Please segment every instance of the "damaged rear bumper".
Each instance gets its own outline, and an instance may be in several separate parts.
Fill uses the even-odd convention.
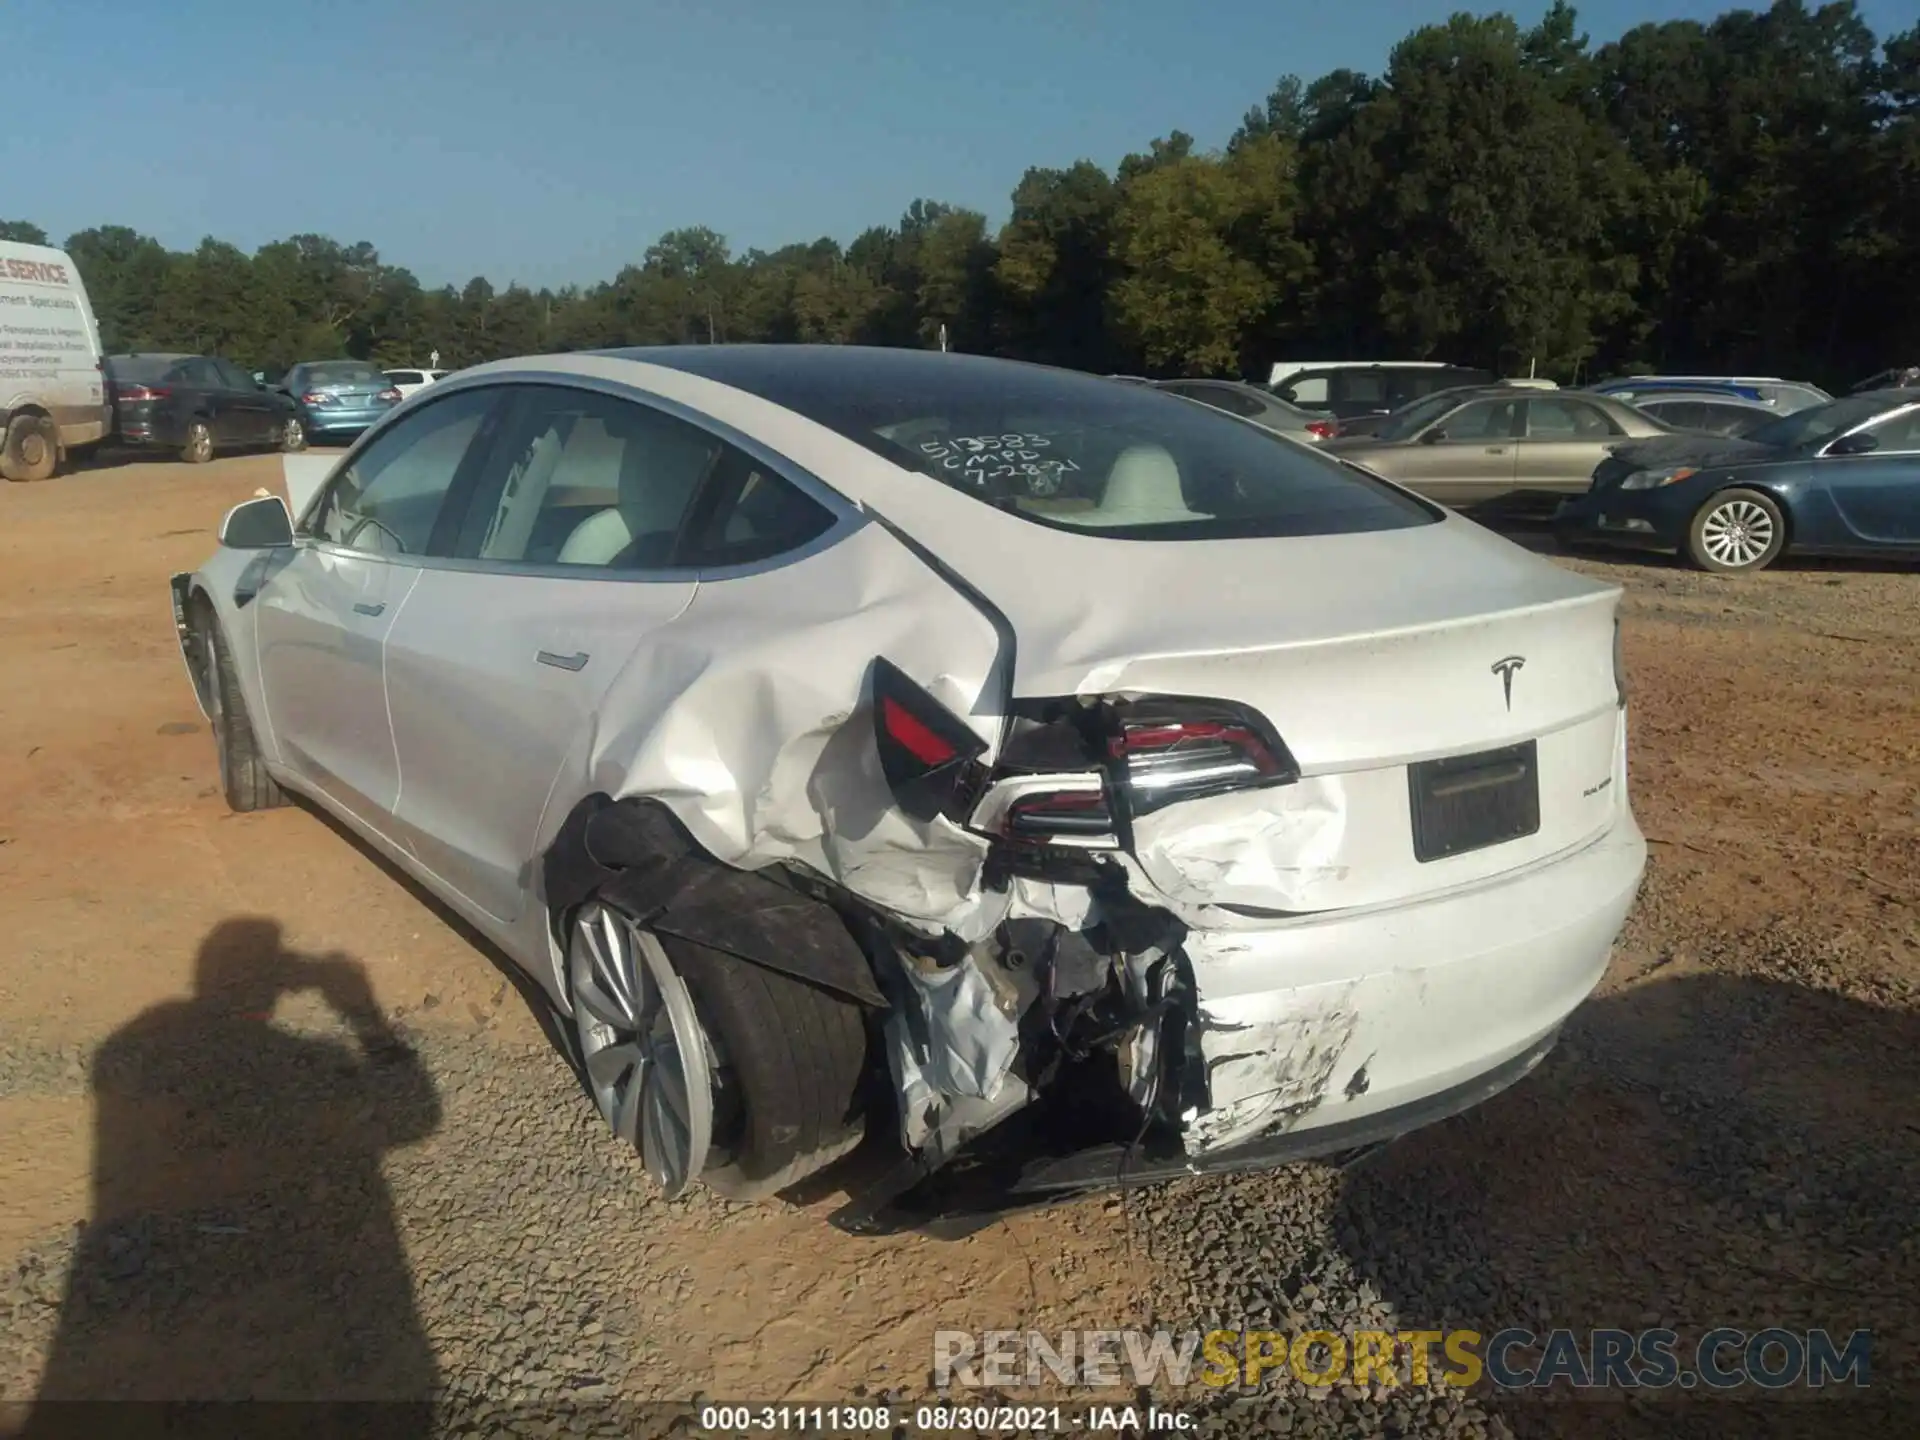
[[[1211,1108],[1188,1121],[1187,1146],[1196,1153],[1229,1147],[1277,1130],[1300,1134],[1411,1106],[1526,1054],[1597,986],[1642,877],[1647,845],[1624,806],[1610,831],[1575,851],[1462,891],[1408,904],[1301,920],[1262,930],[1190,932],[1185,945],[1199,999],[1199,1045],[1205,1058]]]
[[[1182,947],[1196,998],[1188,1055],[1204,1077],[1205,1101],[1181,1115],[1178,1133],[1162,1127],[1128,1146],[1106,1142],[1063,1150],[1028,1111],[1010,1115],[931,1175],[908,1164],[856,1195],[832,1219],[842,1229],[869,1234],[911,1229],[937,1235],[964,1234],[1008,1212],[1093,1191],[1196,1174],[1258,1169],[1375,1145],[1470,1108],[1526,1075],[1550,1049],[1562,1023],[1597,985],[1642,878],[1647,846],[1624,805],[1611,829],[1595,840],[1502,877],[1411,903],[1186,933]]]

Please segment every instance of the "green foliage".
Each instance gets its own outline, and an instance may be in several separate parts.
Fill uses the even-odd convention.
[[[1264,375],[1270,361],[1291,356],[1430,357],[1567,378],[1627,366],[1764,369],[1838,384],[1920,355],[1920,26],[1879,43],[1849,1],[1774,0],[1770,8],[1642,25],[1595,49],[1568,0],[1555,0],[1531,29],[1504,15],[1459,15],[1405,37],[1378,78],[1340,69],[1312,81],[1285,74],[1216,153],[1176,130],[1108,170],[1090,161],[1027,171],[997,236],[979,213],[916,197],[895,225],[871,227],[844,247],[828,238],[735,256],[724,236],[698,225],[668,231],[604,284],[535,291],[480,279],[430,291],[368,244],[300,234],[246,254],[212,237],[180,253],[122,225],[88,229],[68,238],[110,349],[214,349],[254,369],[337,355],[461,366],[504,355],[624,345],[755,341],[889,344],[987,351],[1087,369]],[[46,243],[36,224],[0,220],[0,239]]]

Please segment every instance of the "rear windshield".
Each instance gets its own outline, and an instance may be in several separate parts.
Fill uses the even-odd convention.
[[[1384,421],[1376,432],[1378,439],[1393,440],[1409,438],[1432,422],[1464,402],[1467,397],[1457,392],[1442,391],[1413,402],[1396,411]]]
[[[935,352],[789,349],[785,362],[771,348],[720,346],[631,352],[637,357],[706,374],[808,417],[911,471],[1034,522],[1119,538],[1188,539],[1323,535],[1399,529],[1435,522],[1441,512],[1367,474],[1262,428],[1154,389],[1043,367]]]
[[[110,378],[140,383],[150,383],[163,379],[173,367],[188,357],[181,355],[136,355],[108,357],[103,367]]]
[[[383,373],[365,362],[351,361],[318,362],[303,367],[304,383],[311,385],[336,385],[365,383],[384,386],[389,382]]]
[[[397,384],[415,384],[422,383],[423,379],[422,372],[402,370],[391,370],[384,372],[385,378]]]

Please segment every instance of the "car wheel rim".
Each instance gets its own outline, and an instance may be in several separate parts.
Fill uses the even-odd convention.
[[[35,429],[24,434],[20,443],[20,458],[26,466],[36,468],[43,464],[48,455],[48,443],[43,433]]]
[[[196,459],[205,459],[211,449],[210,434],[203,425],[196,424],[189,430],[189,447],[192,454]]]
[[[639,1150],[651,1178],[669,1200],[684,1194],[700,1177],[713,1138],[713,1070],[708,1043],[687,989],[656,936],[610,907],[594,902],[584,906],[573,925],[568,954],[569,979],[581,1059],[597,1105],[616,1134]]]
[[[303,448],[305,441],[304,429],[298,419],[291,419],[286,423],[284,438],[284,444],[288,450],[297,450]]]
[[[1753,564],[1764,556],[1772,546],[1775,534],[1774,521],[1765,509],[1752,501],[1735,500],[1718,507],[1707,516],[1702,526],[1702,544],[1709,557],[1719,564],[1731,567],[1742,567]]]

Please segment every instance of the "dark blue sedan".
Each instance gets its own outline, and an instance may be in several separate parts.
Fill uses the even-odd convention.
[[[1782,416],[1738,439],[1673,436],[1621,445],[1598,466],[1587,494],[1562,506],[1555,530],[1564,545],[1614,544],[1676,551],[1707,571],[1742,573],[1762,569],[1784,553],[1920,557],[1920,388],[1865,393]]]

